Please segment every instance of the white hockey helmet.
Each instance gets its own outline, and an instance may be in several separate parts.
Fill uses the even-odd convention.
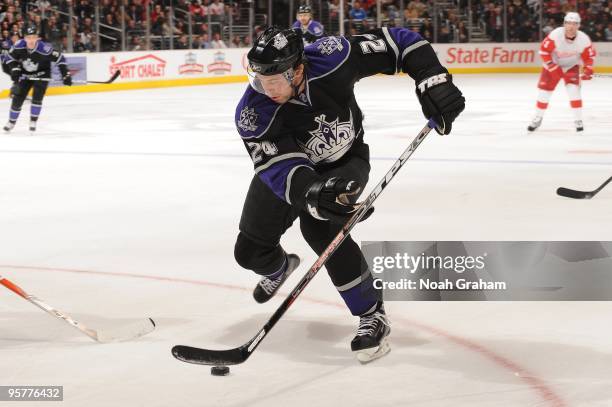
[[[581,19],[579,14],[576,12],[569,12],[565,15],[564,20],[564,22],[570,22],[579,24],[581,23]]]

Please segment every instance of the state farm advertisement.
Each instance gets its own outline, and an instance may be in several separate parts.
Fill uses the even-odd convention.
[[[467,68],[460,72],[469,72],[469,68],[473,68],[475,72],[484,71],[488,68],[493,69],[501,69],[511,73],[515,67],[515,72],[523,72],[522,68],[538,68],[542,65],[538,52],[540,43],[458,43],[456,44],[432,44],[442,64],[450,69]],[[595,60],[595,66],[606,67],[609,71],[612,67],[612,43],[595,43],[595,48],[598,54]]]
[[[249,49],[239,49],[221,49],[153,51],[66,54],[70,61],[76,61],[86,69],[79,70],[80,79],[94,81],[106,81],[116,71],[120,71],[120,77],[113,83],[136,82],[150,82],[162,80],[171,80],[206,78],[213,78],[218,83],[226,79],[246,78],[246,54]],[[458,73],[509,72],[536,72],[542,65],[538,53],[539,43],[471,43],[469,44],[432,44],[440,61],[452,71]],[[594,43],[596,51],[595,72],[612,72],[612,43]],[[8,90],[11,85],[10,76],[0,74],[0,90]]]

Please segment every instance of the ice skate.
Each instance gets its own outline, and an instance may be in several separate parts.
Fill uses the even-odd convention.
[[[3,128],[4,131],[6,132],[10,132],[15,126],[15,122],[9,121]]]
[[[37,125],[37,121],[35,121],[31,120],[29,124],[29,130],[31,135],[34,135],[36,131]]]
[[[254,289],[253,296],[256,302],[261,303],[266,302],[273,297],[282,284],[284,283],[289,276],[300,264],[300,258],[294,254],[288,254],[286,259],[287,263],[287,268],[281,275],[276,278],[263,277]]]
[[[576,132],[582,132],[584,130],[583,121],[581,120],[575,120],[575,124]]]
[[[543,118],[540,116],[536,116],[528,126],[528,131],[532,132],[539,128],[542,122]]]
[[[360,316],[360,321],[356,335],[351,342],[351,350],[356,353],[357,359],[362,363],[368,363],[385,355],[391,351],[386,337],[390,334],[390,325],[386,316],[383,303],[380,302],[376,310],[368,314]]]

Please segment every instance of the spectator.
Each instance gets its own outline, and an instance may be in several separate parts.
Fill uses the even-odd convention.
[[[73,52],[78,53],[84,52],[88,51],[85,45],[82,40],[82,37],[79,35],[77,35],[74,40],[73,51]]]
[[[227,46],[223,41],[221,38],[220,33],[219,34],[218,32],[213,34],[213,39],[211,42],[212,48],[218,49],[223,48],[227,48]]]
[[[328,3],[328,7],[329,15],[330,20],[334,20],[338,18],[339,12],[339,0],[332,0]]]
[[[136,21],[132,19],[131,19],[127,22],[126,27],[126,36],[129,38],[136,36],[139,36],[144,34],[142,27],[138,26]]]
[[[209,49],[213,48],[213,47],[210,41],[208,33],[205,33],[201,35],[200,46],[199,48],[204,49]]]
[[[449,25],[445,24],[441,27],[438,37],[438,42],[441,43],[450,43],[452,38],[451,36],[450,29]]]
[[[61,45],[63,34],[62,30],[57,26],[56,18],[53,16],[47,20],[46,28],[45,33],[46,40],[52,43],[54,47],[60,49]]]
[[[211,18],[215,21],[222,21],[224,20],[225,12],[225,7],[223,3],[218,0],[213,0],[213,2],[208,8],[211,15]]]
[[[434,32],[434,28],[430,20],[425,20],[419,31],[419,32],[423,38],[430,42],[434,42],[433,41],[432,33]]]
[[[242,41],[241,37],[239,35],[235,35],[232,40],[230,44],[230,48],[241,48],[245,46],[245,45]]]
[[[468,42],[469,38],[469,33],[465,24],[462,20],[458,25],[457,27],[458,35],[458,41],[462,43],[464,43]]]
[[[136,36],[132,36],[130,41],[129,48],[132,51],[136,51],[145,50],[146,48],[144,41],[144,38]]]
[[[365,10],[362,7],[360,2],[359,1],[355,1],[353,7],[350,12],[349,15],[350,19],[359,21],[364,19],[367,18],[367,14]]]
[[[420,0],[411,0],[408,4],[407,10],[409,10],[410,15],[414,18],[422,18],[425,14],[427,10],[427,5],[426,5]]]
[[[74,13],[78,20],[82,21],[87,18],[94,18],[95,14],[94,7],[90,4],[88,0],[81,0],[75,8]]]
[[[201,5],[198,0],[192,0],[190,5],[189,6],[189,11],[191,14],[194,22],[198,23],[202,23],[208,11],[208,8]]]
[[[132,3],[128,8],[127,13],[127,17],[129,21],[133,21],[137,24],[140,24],[144,19],[143,17],[144,13],[144,9],[141,4]]]
[[[594,28],[591,32],[591,40],[594,42],[602,42],[606,40],[606,36],[604,24],[600,23],[597,23]]]
[[[511,42],[519,42],[520,40],[520,35],[519,28],[515,20],[509,20],[509,25],[507,31],[508,41]]]
[[[178,49],[189,49],[189,41],[187,35],[184,34],[180,36],[176,44],[175,48]]]

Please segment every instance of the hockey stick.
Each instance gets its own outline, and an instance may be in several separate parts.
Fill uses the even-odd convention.
[[[395,175],[434,127],[437,126],[432,118],[397,160],[379,183],[361,204],[357,210],[340,231],[313,265],[274,313],[265,325],[250,341],[239,347],[226,350],[212,350],[181,345],[173,346],[172,351],[173,356],[182,362],[207,365],[233,365],[245,362],[265,337],[284,314],[330,257],[346,238],[354,227],[364,216],[372,206],[374,202],[388,185]]]
[[[595,73],[594,72],[593,77],[608,78],[612,78],[612,75],[600,74]]]
[[[95,84],[109,84],[115,81],[120,75],[120,70],[117,70],[108,80],[104,81],[73,81],[73,84],[86,84],[90,83]],[[49,82],[53,79],[49,78],[27,77],[23,77],[22,80],[41,81]]]
[[[96,330],[89,328],[65,314],[52,307],[36,297],[27,293],[21,288],[4,277],[0,276],[0,284],[1,284],[21,297],[27,300],[36,306],[55,317],[61,319],[88,336],[95,341],[102,343],[130,340],[134,339],[152,332],[155,328],[155,322],[150,318],[138,323],[117,329],[107,330]]]
[[[121,72],[122,71],[118,70],[106,81],[86,81],[86,83],[101,84],[109,84],[113,82],[120,76]],[[80,81],[78,82],[75,83],[85,83]]]
[[[612,177],[610,177],[599,187],[592,191],[583,191],[575,190],[563,187],[558,188],[556,192],[559,195],[565,197],[577,199],[590,199],[594,196],[600,191],[608,184],[612,181]]]

